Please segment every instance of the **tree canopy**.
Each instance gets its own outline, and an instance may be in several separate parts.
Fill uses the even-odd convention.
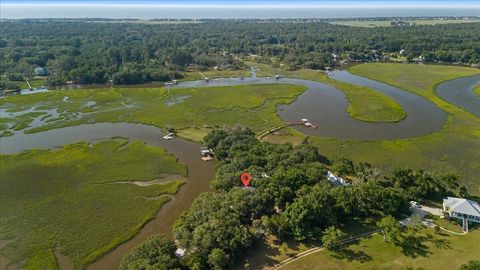
[[[140,269],[149,270],[163,270],[184,269],[179,259],[175,254],[176,247],[174,243],[163,236],[155,236],[144,242],[127,253],[122,260],[120,267],[121,270],[136,270]]]
[[[291,144],[277,145],[258,141],[250,130],[240,128],[232,130],[214,130],[204,138],[205,145],[214,149],[218,159],[218,169],[215,177],[211,183],[213,191],[202,194],[194,202],[191,208],[178,219],[174,227],[174,234],[179,246],[187,250],[185,260],[186,267],[196,269],[202,268],[221,269],[226,267],[238,258],[242,250],[254,245],[256,240],[266,234],[273,234],[281,239],[310,240],[324,241],[328,245],[334,246],[345,235],[338,229],[339,225],[352,218],[386,217],[378,225],[391,241],[395,241],[398,225],[394,217],[409,211],[409,201],[420,196],[425,199],[437,197],[447,193],[447,183],[454,188],[455,176],[439,176],[423,171],[412,171],[408,169],[397,169],[388,177],[380,179],[374,169],[367,163],[354,163],[344,159],[333,163],[321,155],[315,147],[307,145],[292,146]],[[350,169],[342,171],[350,186],[333,186],[326,178],[327,170],[343,169],[345,163]],[[246,171],[252,174],[251,187],[244,188],[239,176]],[[426,179],[436,182],[431,185],[421,185],[421,189],[414,189],[415,184]]]
[[[288,69],[310,68],[315,69],[338,65],[341,60],[354,61],[374,61],[383,59],[383,55],[396,54],[403,50],[409,59],[422,56],[424,62],[480,64],[480,51],[477,44],[480,39],[480,23],[366,28],[335,25],[324,22],[313,22],[305,20],[202,20],[192,23],[170,24],[146,24],[83,19],[73,20],[49,19],[31,20],[4,20],[0,26],[0,72],[10,78],[21,78],[33,76],[35,67],[47,67],[53,79],[48,82],[57,85],[69,80],[84,84],[98,83],[133,84],[155,81],[164,81],[182,77],[179,72],[191,67],[200,70],[216,66],[232,69],[244,68],[240,58],[250,55],[258,55],[259,61],[278,66],[282,64]]]

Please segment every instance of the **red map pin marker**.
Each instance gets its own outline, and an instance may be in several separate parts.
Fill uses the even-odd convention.
[[[250,181],[252,177],[249,173],[243,173],[240,178],[241,178],[241,180],[244,186],[246,187],[248,186]]]

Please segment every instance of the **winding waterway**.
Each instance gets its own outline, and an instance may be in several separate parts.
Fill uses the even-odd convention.
[[[96,123],[62,128],[31,134],[19,133],[13,136],[0,139],[0,154],[10,154],[25,150],[37,148],[54,148],[80,141],[87,141],[92,142],[104,140],[119,136],[134,140],[140,140],[150,145],[162,147],[178,158],[179,162],[188,166],[188,175],[186,184],[182,186],[172,200],[162,206],[155,218],[146,224],[133,238],[117,247],[111,252],[91,264],[87,269],[117,269],[124,254],[138,244],[155,234],[164,234],[171,238],[171,229],[175,221],[183,211],[187,210],[195,198],[201,193],[209,190],[209,183],[215,173],[215,162],[203,162],[200,157],[200,145],[186,140],[179,139],[165,140],[161,139],[161,130],[155,127],[141,124],[119,123]],[[69,261],[64,259],[59,261],[61,270],[69,268]]]
[[[291,104],[278,106],[277,112],[284,121],[289,122],[307,118],[319,127],[315,129],[299,126],[294,127],[305,134],[344,139],[396,139],[414,137],[432,133],[442,128],[447,118],[446,113],[431,102],[419,96],[392,86],[351,74],[346,71],[334,71],[331,76],[337,80],[371,88],[392,98],[400,104],[407,114],[407,118],[395,123],[371,123],[353,119],[347,114],[348,101],[342,92],[327,84],[302,79],[282,78],[276,80],[272,78],[225,78],[212,80],[208,83],[201,81],[182,82],[170,89],[204,86],[220,86],[250,84],[284,83],[305,85],[309,88]],[[162,147],[177,157],[180,162],[188,166],[188,180],[171,201],[161,207],[156,218],[146,224],[135,237],[121,245],[89,266],[88,269],[116,269],[125,253],[133,247],[152,235],[162,233],[171,237],[171,229],[175,221],[182,212],[188,209],[195,198],[202,192],[209,190],[209,181],[213,178],[215,171],[215,164],[201,161],[199,154],[200,145],[183,139],[161,140],[161,130],[152,126],[128,123],[96,123],[62,128],[31,134],[17,133],[13,136],[0,138],[0,154],[9,154],[36,148],[54,148],[78,141],[94,142],[120,136],[133,140],[140,140],[150,145]],[[451,81],[441,84],[437,89],[438,94],[448,101],[444,93],[451,89],[457,89],[457,95],[463,96],[473,88],[472,83],[478,81],[480,75]],[[451,102],[461,107],[465,105],[469,110],[478,115],[480,107],[469,105],[471,99],[467,96]],[[67,269],[68,260],[59,260],[62,269]]]
[[[190,81],[180,83],[172,88],[184,88],[204,86],[224,86],[233,85],[283,83],[304,85],[309,88],[291,104],[278,106],[277,114],[286,122],[293,122],[303,118],[306,118],[319,127],[315,129],[302,126],[293,126],[304,134],[342,139],[363,139],[367,140],[386,139],[400,139],[420,136],[432,133],[441,129],[446,122],[447,114],[432,102],[415,94],[386,84],[351,74],[346,71],[336,70],[331,73],[332,78],[341,81],[371,88],[396,100],[406,112],[407,116],[399,122],[389,123],[367,122],[351,118],[348,114],[348,101],[343,92],[327,84],[308,80],[289,78],[281,78],[277,79],[269,78],[224,78],[207,81]]]
[[[444,100],[455,105],[480,117],[480,97],[476,95],[473,91],[476,85],[480,84],[480,74],[478,75],[455,79],[439,84],[436,89],[436,93]]]

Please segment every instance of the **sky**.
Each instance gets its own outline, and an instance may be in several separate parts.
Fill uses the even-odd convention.
[[[480,0],[382,0],[302,0],[298,1],[292,0],[264,0],[260,1],[254,0],[222,0],[141,0],[137,1],[129,0],[24,0],[0,0],[0,18],[16,19],[21,18],[123,18],[141,18],[145,19],[160,18],[341,18],[364,17],[449,16],[480,16]]]
[[[77,5],[81,4],[88,5],[134,5],[138,6],[142,5],[171,6],[205,6],[210,7],[214,6],[218,7],[247,6],[291,7],[293,6],[298,7],[350,7],[354,6],[383,7],[390,7],[394,6],[405,7],[416,7],[420,6],[431,7],[458,7],[463,6],[476,7],[480,7],[480,0],[461,0],[457,1],[453,0],[382,0],[306,0],[297,1],[275,0],[264,0],[260,1],[256,0],[229,1],[221,0],[178,0],[174,1],[170,0],[142,0],[138,1],[126,0],[60,0],[2,0],[1,3],[5,5],[17,4],[30,5],[34,4],[49,5]]]

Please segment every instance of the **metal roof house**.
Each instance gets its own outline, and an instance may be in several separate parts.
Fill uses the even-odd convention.
[[[443,200],[443,211],[449,215],[449,218],[454,218],[462,220],[463,224],[463,230],[468,231],[468,222],[480,223],[480,207],[478,203],[474,201],[462,198],[451,197],[447,197],[447,198]]]
[[[338,186],[349,186],[349,183],[347,182],[342,178],[338,176],[336,176],[330,171],[328,171],[327,174],[327,179],[333,184],[331,185]]]

